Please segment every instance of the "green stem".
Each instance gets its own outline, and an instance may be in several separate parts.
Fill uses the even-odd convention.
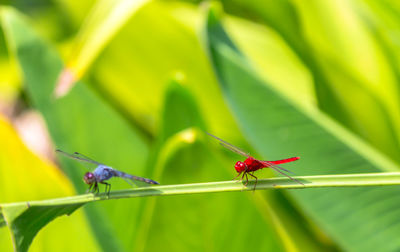
[[[41,205],[49,205],[78,204],[101,200],[153,196],[180,195],[187,194],[225,192],[242,191],[252,191],[254,187],[254,180],[251,180],[246,187],[243,182],[233,181],[213,182],[203,183],[172,185],[168,185],[145,187],[116,191],[110,193],[109,198],[106,194],[102,193],[96,195],[92,194],[86,194],[69,197],[29,202],[29,206]],[[265,179],[259,179],[255,190],[276,189],[302,189],[324,187],[348,187],[371,186],[400,185],[400,173],[367,173],[365,174],[331,175],[315,176],[299,176],[294,178],[302,182],[304,185],[298,183],[285,177]],[[15,205],[28,204],[24,202],[10,203],[1,204],[1,207],[9,207]]]

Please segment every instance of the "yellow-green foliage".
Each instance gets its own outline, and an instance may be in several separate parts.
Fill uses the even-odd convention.
[[[85,193],[86,186],[81,179],[86,168],[74,161],[56,158],[58,166],[27,148],[17,131],[16,122],[21,112],[31,110],[44,119],[43,125],[50,137],[50,145],[69,152],[78,151],[125,172],[154,179],[164,185],[229,180],[235,176],[234,162],[243,158],[227,152],[205,136],[204,131],[213,133],[249,151],[258,158],[273,160],[299,155],[301,160],[284,166],[301,176],[397,171],[400,158],[399,50],[400,6],[396,1],[308,1],[238,0],[196,4],[183,1],[161,1],[101,0],[97,1],[43,1],[36,4],[19,2],[13,6],[1,6],[0,65],[0,111],[6,111],[0,115],[0,202],[30,201]],[[395,251],[400,249],[400,215],[399,211],[400,189],[396,186],[383,187],[325,188],[287,191],[243,192],[104,201],[90,204],[68,217],[57,218],[39,232],[31,246],[32,251],[285,251],[321,251],[332,250],[361,251]],[[12,236],[17,250],[26,251],[33,233],[17,220],[32,220],[33,230],[46,224],[47,219],[76,210],[76,205],[66,208],[39,208],[43,215],[24,207],[6,208],[2,213],[0,251],[12,250]],[[61,73],[70,78],[65,93],[56,95]],[[112,179],[112,191],[129,188],[123,181]],[[255,174],[260,178],[272,176],[272,172],[266,169]],[[40,220],[29,216],[46,216]]]

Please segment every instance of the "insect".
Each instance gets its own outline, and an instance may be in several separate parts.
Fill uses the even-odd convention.
[[[93,164],[97,165],[93,172],[86,172],[83,178],[84,182],[89,185],[88,192],[99,193],[99,188],[98,183],[106,185],[105,191],[109,195],[111,189],[111,185],[105,181],[113,177],[119,177],[123,179],[131,185],[133,184],[127,179],[141,181],[150,184],[160,184],[153,180],[149,179],[128,174],[121,171],[116,170],[111,167],[93,160],[86,156],[77,152],[71,154],[58,149],[56,152],[60,153],[68,157],[76,160]]]
[[[293,157],[285,159],[274,161],[264,161],[256,159],[251,156],[247,153],[235,146],[207,132],[206,133],[210,136],[218,140],[222,146],[242,156],[246,157],[245,162],[239,161],[235,164],[235,170],[239,173],[234,179],[242,175],[241,180],[243,180],[246,176],[246,180],[245,187],[248,183],[248,175],[256,179],[254,187],[255,190],[258,179],[254,174],[254,172],[260,169],[265,168],[271,168],[281,174],[300,184],[305,185],[302,183],[284,172],[292,173],[292,172],[277,165],[290,162],[297,161],[301,157]]]

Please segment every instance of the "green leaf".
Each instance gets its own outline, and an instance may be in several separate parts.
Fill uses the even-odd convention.
[[[161,128],[160,138],[165,141],[169,137],[182,130],[187,128],[196,127],[203,129],[205,129],[205,124],[202,117],[199,109],[195,101],[194,97],[185,85],[184,78],[182,73],[178,73],[176,79],[178,80],[173,80],[168,84],[165,95],[165,101],[163,106]]]
[[[17,69],[17,65],[15,63],[9,55],[7,48],[5,44],[5,40],[3,30],[0,25],[0,67],[1,71],[0,80],[0,100],[3,107],[8,106],[16,99],[21,87]]]
[[[181,73],[176,73],[173,79],[169,81],[165,96],[163,109],[161,113],[161,122],[162,126],[153,146],[151,156],[148,160],[148,165],[149,169],[156,169],[155,179],[157,180],[162,173],[164,161],[159,161],[170,155],[170,149],[179,149],[182,143],[191,143],[195,141],[196,135],[197,133],[190,129],[195,128],[205,129],[205,124],[200,114],[200,111],[193,96],[190,92],[184,85],[184,75]],[[172,138],[176,138],[176,133],[179,133],[178,139],[173,140]],[[160,157],[160,152],[164,152],[164,157]],[[171,147],[165,147],[168,141]],[[171,142],[175,142],[172,145]]]
[[[151,1],[145,8],[141,8],[113,39],[93,65],[91,76],[96,82],[94,88],[110,101],[116,107],[152,135],[161,130],[160,113],[163,109],[163,99],[168,86],[168,81],[173,73],[183,73],[185,77],[185,86],[196,98],[197,106],[207,121],[210,131],[217,132],[223,132],[228,135],[235,135],[237,131],[237,127],[225,104],[221,101],[221,95],[198,38],[198,24],[201,20],[200,11],[194,6],[178,2],[170,3],[159,1]],[[225,123],[229,123],[231,128],[222,127]]]
[[[321,174],[365,172],[392,171],[398,170],[397,166],[381,154],[316,110],[294,105],[288,98],[266,83],[260,80],[246,59],[233,44],[221,25],[213,19],[208,24],[207,29],[208,41],[207,45],[214,68],[220,80],[221,86],[244,134],[253,147],[265,158],[274,159],[293,155],[300,156],[301,168],[296,168],[296,174]],[[357,251],[375,250],[384,251],[391,251],[400,248],[400,243],[397,238],[400,233],[399,217],[396,204],[384,204],[388,201],[396,202],[400,196],[399,187],[376,187],[372,188],[342,189],[323,189],[291,192],[291,194],[308,216],[314,220],[334,239],[346,250]]]
[[[59,197],[73,194],[73,190],[71,185],[65,176],[61,174],[57,167],[47,162],[41,160],[27,149],[19,138],[17,134],[11,126],[5,119],[0,116],[0,138],[3,142],[0,146],[0,159],[1,189],[0,202],[13,202],[17,201]],[[84,246],[89,249],[98,250],[96,242],[91,236],[90,229],[86,223],[82,212],[80,212],[66,222],[62,220],[55,222],[45,230],[39,233],[39,238],[32,244],[32,251],[36,251],[44,247],[65,251],[75,250]],[[0,251],[11,251],[12,240],[17,251],[26,251],[33,238],[43,225],[47,224],[48,220],[43,218],[32,218],[31,212],[27,212],[28,204],[15,206],[11,208],[0,208],[0,227],[10,223],[7,227],[0,230]],[[78,241],[64,247],[58,248],[63,239],[58,233],[63,232],[69,233],[69,237]],[[14,222],[14,217],[23,212],[24,212],[26,217],[22,222],[18,221]],[[55,208],[50,210],[44,214],[61,214]],[[9,228],[11,232],[7,234]]]
[[[212,248],[219,250],[241,251],[246,248],[255,251],[269,250],[282,251],[282,247],[272,225],[267,222],[262,210],[258,209],[246,195],[242,194],[216,195],[201,195],[194,197],[190,195],[181,197],[149,199],[149,205],[144,209],[140,231],[135,242],[135,251],[160,250],[186,251],[191,250],[208,250]],[[231,169],[221,169],[221,167],[230,167],[231,160],[221,163],[205,141],[206,137],[204,133],[204,123],[194,97],[179,74],[175,79],[169,83],[165,96],[160,131],[157,141],[159,145],[154,156],[154,178],[165,183],[186,183],[190,181],[207,181],[229,178]],[[254,232],[269,238],[250,245],[243,243],[242,239],[254,239],[250,234]],[[242,227],[242,233],[221,232],[222,228],[226,230],[235,230],[237,225],[237,215],[241,216]],[[180,243],[170,243],[172,238],[179,239]],[[236,240],[227,247],[226,240]],[[197,216],[203,216],[208,219],[206,223]]]
[[[98,1],[87,18],[76,39],[72,55],[69,60],[66,67],[61,75],[54,94],[59,97],[65,95],[76,81],[81,78],[95,58],[100,54],[102,50],[114,36],[125,24],[131,17],[134,13],[144,5],[150,1],[148,0],[137,0],[133,1],[129,0],[105,0],[101,1]]]
[[[399,125],[398,112],[397,84],[400,76],[397,69],[396,43],[397,15],[394,5],[380,1],[352,2],[334,2],[327,4],[299,1],[283,1],[278,4],[270,0],[235,0],[233,4],[227,2],[226,7],[230,13],[238,14],[263,25],[255,35],[248,31],[254,24],[245,24],[246,30],[238,23],[226,22],[226,29],[245,55],[251,59],[258,74],[272,86],[283,92],[294,102],[318,104],[319,108],[371,143],[393,159],[398,160],[399,144],[398,129]],[[364,7],[369,4],[371,5],[369,11]],[[392,45],[385,43],[393,39]],[[384,23],[384,20],[390,20],[390,24]],[[289,53],[281,54],[286,49]],[[315,90],[309,89],[313,85]],[[371,116],[376,119],[370,121]]]
[[[42,113],[55,146],[68,152],[78,151],[123,171],[140,176],[145,173],[145,162],[148,155],[148,146],[136,129],[125,120],[103,100],[84,84],[77,85],[68,95],[60,99],[54,100],[52,94],[58,75],[62,68],[62,63],[59,57],[50,46],[42,41],[32,30],[27,21],[12,9],[4,9],[2,15],[8,44],[19,63],[23,74],[29,99],[35,108]],[[128,248],[132,237],[137,230],[135,223],[126,222],[126,219],[138,218],[143,201],[134,202],[118,202],[85,208],[89,220],[96,238],[103,249],[109,251],[120,251]],[[86,169],[72,160],[62,159],[64,170],[79,192],[85,191],[86,187],[81,180]],[[113,189],[126,188],[127,183],[116,181],[113,185]]]
[[[303,25],[304,36],[312,49],[312,53],[318,56],[319,64],[323,70],[325,77],[330,83],[323,83],[323,88],[330,91],[319,97],[320,102],[325,105],[324,110],[335,118],[339,118],[342,124],[348,127],[395,160],[399,161],[398,153],[400,149],[399,144],[400,139],[399,130],[400,126],[399,109],[399,100],[397,96],[399,78],[395,68],[396,63],[390,61],[389,53],[385,52],[385,46],[377,39],[377,35],[370,30],[364,16],[370,16],[362,10],[362,3],[338,2],[333,2],[329,4],[307,3],[295,0],[294,4]],[[345,114],[345,118],[338,117],[338,110]],[[324,13],[322,18],[319,13]],[[376,119],[370,120],[371,116]]]
[[[24,205],[18,204],[20,205],[10,206],[3,208],[2,213],[4,219],[7,223],[11,223],[9,226],[12,233],[14,243],[17,251],[27,251],[33,239],[41,228],[47,224],[55,218],[65,214],[69,215],[82,205],[59,206],[45,207],[38,207],[34,206],[30,207],[28,203]]]

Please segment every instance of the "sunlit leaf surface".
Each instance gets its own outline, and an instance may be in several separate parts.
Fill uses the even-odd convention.
[[[0,157],[1,191],[0,200],[2,203],[9,202],[35,200],[73,195],[73,190],[71,185],[65,176],[55,166],[48,162],[44,162],[26,148],[8,122],[0,116],[0,138],[3,142],[0,146]],[[1,251],[12,251],[12,245],[11,238],[15,241],[14,248],[19,251],[26,251],[32,240],[39,230],[52,219],[50,216],[64,214],[69,212],[75,209],[62,209],[58,210],[57,207],[44,211],[32,208],[29,208],[29,203],[24,203],[12,208],[1,208],[0,237],[0,247]],[[67,251],[79,249],[83,246],[89,249],[97,249],[96,241],[92,237],[90,230],[84,218],[83,212],[79,212],[72,217],[59,219],[40,232],[33,243],[30,251],[40,251],[45,247],[60,251]],[[58,235],[65,232],[70,233],[69,237],[77,241],[61,248],[59,244],[63,243],[64,238]],[[24,217],[16,221],[15,220],[21,212],[24,212]],[[37,215],[48,216],[44,218],[36,218]]]
[[[386,156],[399,161],[399,88],[400,72],[399,63],[400,5],[394,1],[334,1],[323,3],[317,1],[221,0],[227,14],[213,2],[212,12],[205,15],[208,5],[184,1],[127,1],[123,0],[73,1],[57,0],[32,4],[28,1],[7,1],[17,10],[1,7],[2,26],[0,38],[0,110],[8,119],[0,118],[0,145],[1,202],[25,201],[17,204],[0,204],[0,251],[12,250],[12,237],[20,250],[25,250],[39,229],[30,249],[34,251],[223,251],[337,251],[397,251],[400,247],[398,240],[399,224],[397,174],[375,174],[399,169]],[[77,151],[117,169],[174,186],[130,189],[131,185],[113,178],[111,198],[185,194],[220,191],[241,190],[243,185],[231,182],[196,184],[200,182],[224,181],[235,177],[234,162],[244,159],[222,147],[204,132],[210,132],[246,150],[257,158],[274,160],[299,155],[301,160],[283,166],[299,175],[329,174],[328,177],[312,177],[304,190],[263,190],[245,192],[171,196],[107,201],[103,195],[82,194],[87,188],[82,179],[84,172],[95,167],[57,156],[60,168],[34,155],[22,144],[13,128],[22,129],[18,123],[25,113],[32,110],[45,121],[44,128],[48,128],[51,143],[45,140],[47,145],[69,152]],[[271,182],[284,188],[289,179],[261,180],[273,176],[273,170],[264,169],[254,173],[260,180],[262,189]],[[58,81],[67,84],[62,98],[54,99]],[[362,186],[383,184],[394,186],[339,189],[335,186]],[[51,201],[34,201],[52,197],[61,197]],[[75,211],[84,203],[97,201]],[[310,188],[329,185],[337,188]],[[64,66],[59,54],[68,61]],[[71,198],[62,198],[72,194],[79,194]]]
[[[54,91],[55,96],[59,97],[65,95],[76,81],[80,79],[95,58],[100,54],[102,50],[113,37],[137,10],[150,0],[104,0],[102,1],[98,1],[89,15],[77,38],[73,49],[73,53],[70,57],[66,67],[60,75]]]
[[[46,44],[41,41],[20,15],[10,10],[4,10],[4,21],[7,32],[7,38],[21,66],[27,86],[28,94],[35,107],[43,114],[56,147],[70,152],[77,151],[84,153],[102,162],[114,167],[136,175],[141,175],[148,150],[144,140],[114,110],[109,107],[87,87],[82,84],[73,89],[70,94],[58,100],[53,99],[52,92],[62,65],[61,61],[55,52]],[[104,250],[119,250],[123,248],[123,243],[129,243],[132,235],[135,231],[135,226],[125,220],[137,215],[142,202],[116,202],[112,204],[106,203],[102,206],[92,206],[85,209],[93,231]],[[74,161],[62,159],[66,173],[74,184],[79,193],[84,192],[86,188],[82,180],[86,168]],[[112,183],[115,189],[130,186],[123,181],[119,183]]]
[[[245,58],[229,38],[219,21],[219,17],[210,11],[208,26],[208,45],[212,62],[221,82],[221,86],[227,97],[229,103],[250,143],[265,157],[272,159],[284,153],[299,155],[301,159],[301,168],[296,169],[297,174],[332,174],[338,171],[342,173],[373,172],[398,169],[395,165],[376,151],[341,128],[332,121],[322,114],[298,109],[290,101],[273,89],[262,83]],[[395,238],[400,231],[400,226],[392,223],[400,223],[397,206],[393,204],[383,204],[388,201],[396,202],[400,192],[398,187],[386,188],[364,188],[335,190],[329,189],[323,189],[292,192],[293,196],[298,202],[308,215],[312,216],[339,244],[348,250],[357,251],[365,251],[371,249],[389,251],[399,247],[400,243]],[[379,227],[385,230],[377,234],[374,229]],[[381,211],[387,213],[382,216]]]

